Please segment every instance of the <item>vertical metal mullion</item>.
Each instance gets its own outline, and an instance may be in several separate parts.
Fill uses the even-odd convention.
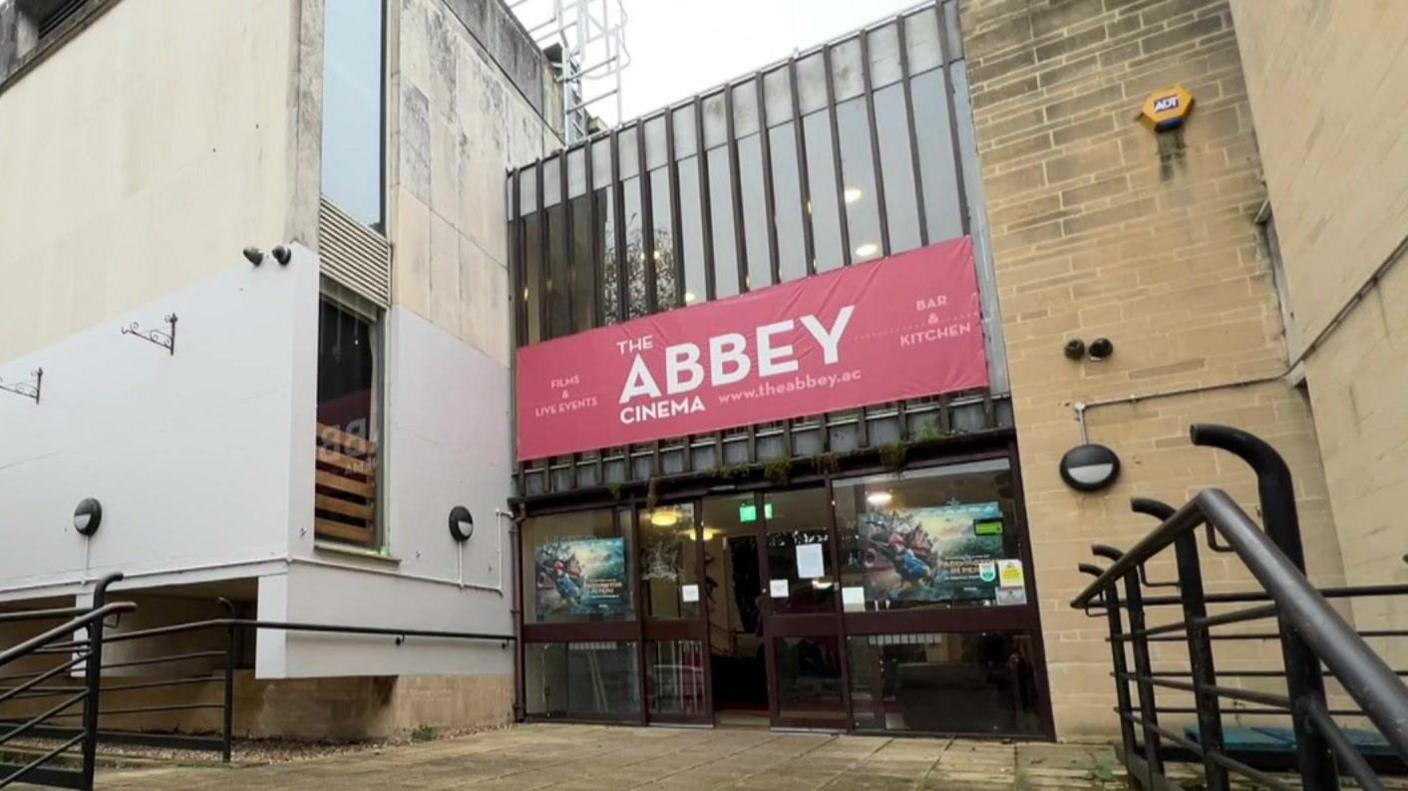
[[[617,274],[618,321],[624,321],[629,318],[627,269],[625,261],[626,253],[626,243],[624,191],[622,182],[619,143],[620,129],[612,131],[611,139],[612,181],[611,187],[615,219],[613,230],[616,246],[613,265]]]
[[[539,161],[534,167],[537,214],[539,223],[538,236],[539,271],[538,280],[534,287],[539,295],[538,302],[539,325],[540,329],[539,340],[545,340],[551,337],[551,326],[549,322],[549,303],[548,284],[550,267],[548,225],[545,207],[545,195],[543,171],[544,161]]]
[[[699,173],[700,201],[703,223],[703,240],[706,286],[706,300],[714,300],[716,293],[714,266],[712,215],[707,148],[704,137],[702,97],[697,94],[694,98],[694,116],[696,139],[696,154]]]
[[[892,254],[885,189],[885,184],[874,103],[873,83],[870,62],[869,32],[863,30],[858,34],[859,38],[863,92],[866,109],[871,155],[871,165],[874,173],[882,255],[887,256]]]
[[[930,240],[917,130],[914,114],[910,69],[907,51],[907,17],[900,16],[897,21],[899,59],[904,98],[911,166],[914,179],[916,206],[918,213],[921,240],[921,245],[927,246]]]
[[[641,223],[642,242],[641,247],[642,265],[644,276],[645,308],[647,315],[657,312],[656,275],[655,271],[653,209],[651,182],[646,151],[645,119],[636,121],[637,152]]]
[[[773,285],[781,282],[780,259],[776,221],[777,217],[771,161],[770,138],[765,101],[763,72],[759,71],[755,74],[756,102],[758,110],[760,145],[766,214],[771,276]]]
[[[685,306],[686,280],[682,238],[682,211],[680,198],[679,175],[674,128],[674,109],[668,109],[665,116],[666,128],[667,163],[671,206],[672,236],[672,261],[676,284],[673,307]]]
[[[942,6],[938,5],[936,14],[941,58],[941,69],[945,87],[944,91],[950,131],[951,152],[954,159],[957,194],[961,215],[961,227],[964,235],[971,234],[971,213],[967,199],[962,152],[956,113],[955,88],[952,80],[948,49],[948,35]]]
[[[807,276],[815,274],[815,246],[811,205],[811,193],[803,122],[800,110],[800,101],[797,83],[796,58],[788,61],[788,83],[790,95],[796,157],[798,170],[803,225],[805,265]]]
[[[727,83],[724,88],[724,97],[727,147],[730,178],[730,199],[734,222],[734,237],[739,289],[740,293],[751,289],[749,284],[747,255],[743,222],[740,169],[734,114],[733,83]]]
[[[514,347],[519,347],[527,343],[528,327],[526,308],[527,304],[524,294],[525,284],[525,261],[523,248],[525,237],[525,221],[520,211],[521,199],[521,170],[514,170],[510,172],[511,183],[510,187],[513,219],[510,229],[510,263],[514,286],[513,301],[515,326],[517,330]]]
[[[562,203],[562,242],[561,247],[568,278],[566,285],[566,335],[575,332],[573,298],[574,300],[576,275],[571,253],[572,233],[572,218],[568,188],[568,152],[564,150],[559,154],[560,188],[560,199]],[[554,282],[555,287],[561,285]]]
[[[594,142],[589,139],[585,145],[586,158],[584,165],[584,172],[590,229],[589,242],[591,249],[589,263],[593,270],[591,304],[592,314],[590,323],[593,328],[602,326],[604,306],[601,297],[602,284],[605,282],[602,258],[602,244],[599,213],[597,205],[597,193],[594,183],[593,153],[595,148]]]
[[[832,46],[828,44],[823,47],[823,63],[825,74],[827,109],[830,132],[836,197],[844,266],[849,266],[852,262],[852,252],[850,246],[850,234],[848,216],[844,195],[844,179],[841,153],[832,64]]]

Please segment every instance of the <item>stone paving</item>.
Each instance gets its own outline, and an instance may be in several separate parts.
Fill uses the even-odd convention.
[[[286,789],[319,788],[331,791],[402,789],[704,789],[727,788],[774,789],[943,789],[950,791],[1005,789],[1122,789],[1124,776],[1108,746],[958,741],[946,739],[771,732],[745,729],[702,730],[566,725],[526,725],[451,739],[265,766],[116,769],[100,773],[99,789]]]

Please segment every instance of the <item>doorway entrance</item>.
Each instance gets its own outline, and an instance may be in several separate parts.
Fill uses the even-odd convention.
[[[713,691],[714,721],[718,724],[768,726],[770,714],[765,640],[763,573],[760,561],[755,496],[751,494],[708,497],[702,503],[705,582],[709,643],[709,667],[715,681]]]

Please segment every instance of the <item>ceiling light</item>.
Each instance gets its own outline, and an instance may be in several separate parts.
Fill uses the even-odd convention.
[[[858,258],[868,258],[873,256],[880,251],[878,244],[871,242],[867,242],[857,247],[854,252]]]
[[[867,494],[866,500],[869,505],[880,507],[888,505],[892,502],[893,497],[891,492],[887,491],[876,491]]]
[[[664,509],[651,512],[650,521],[653,526],[665,528],[676,526],[680,519],[680,511],[673,509]]]
[[[846,187],[843,192],[844,202],[848,204],[855,203],[862,199],[864,193],[859,187]]]
[[[686,303],[692,303],[697,299],[696,295],[692,292],[687,291],[685,294],[684,299]]]

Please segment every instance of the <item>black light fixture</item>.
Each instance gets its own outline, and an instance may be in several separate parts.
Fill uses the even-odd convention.
[[[1063,353],[1066,358],[1075,361],[1082,359],[1086,352],[1086,346],[1083,340],[1075,338],[1066,342],[1063,348]]]
[[[459,543],[469,540],[473,533],[474,523],[470,512],[465,506],[457,505],[450,510],[448,521],[449,529],[452,539]]]
[[[1120,460],[1112,450],[1105,446],[1092,443],[1086,443],[1075,447],[1065,453],[1060,461],[1060,475],[1064,483],[1075,490],[1083,492],[1093,492],[1101,490],[1113,484],[1118,477],[1120,470]]]
[[[250,246],[243,249],[242,254],[253,266],[257,267],[261,265],[265,257],[264,251],[256,247]]]
[[[1109,358],[1114,353],[1114,347],[1112,341],[1107,338],[1102,337],[1096,339],[1090,343],[1088,350],[1089,358],[1094,361],[1102,361]]]
[[[272,254],[276,261],[282,266],[287,266],[291,260],[292,254],[289,247],[282,245],[277,245],[272,250]]]
[[[77,506],[73,515],[73,524],[76,531],[81,535],[91,537],[98,529],[102,520],[102,510],[101,503],[95,498],[85,498]]]

